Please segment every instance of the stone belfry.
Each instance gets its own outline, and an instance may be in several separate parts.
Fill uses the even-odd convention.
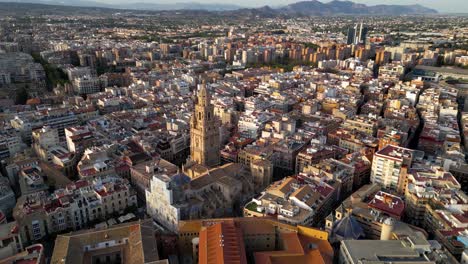
[[[191,140],[190,153],[192,161],[209,168],[219,166],[220,162],[220,139],[219,128],[220,124],[218,120],[214,115],[214,107],[211,103],[211,97],[206,87],[206,84],[201,84],[197,97],[195,108],[190,121],[190,132]]]

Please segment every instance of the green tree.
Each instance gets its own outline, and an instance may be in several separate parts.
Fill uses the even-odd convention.
[[[17,90],[15,103],[17,104],[21,104],[22,105],[26,104],[26,103],[29,98],[28,92],[27,91],[25,87],[20,88],[22,89]]]

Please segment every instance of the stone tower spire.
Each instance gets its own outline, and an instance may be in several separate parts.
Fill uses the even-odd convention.
[[[208,167],[217,167],[220,163],[220,156],[219,152],[220,146],[219,123],[217,119],[214,115],[214,107],[211,103],[211,97],[206,87],[206,84],[202,83],[197,96],[197,100],[194,111],[192,114],[190,128],[191,143],[190,150],[191,160],[201,165]]]

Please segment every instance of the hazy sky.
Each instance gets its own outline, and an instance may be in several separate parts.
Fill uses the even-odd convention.
[[[420,4],[427,7],[433,8],[441,12],[449,12],[468,13],[468,0],[352,0],[353,2],[362,3],[370,5],[383,4],[400,4],[404,5],[413,4]],[[297,2],[302,0],[238,0],[234,1],[218,0],[96,0],[100,2],[123,2],[127,3],[132,2],[140,2],[163,3],[186,2],[213,3],[224,3],[235,4],[245,6],[260,6],[267,5],[274,6]],[[332,0],[319,0],[323,2],[329,2]]]

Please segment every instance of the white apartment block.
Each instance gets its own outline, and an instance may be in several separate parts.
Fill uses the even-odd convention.
[[[385,188],[395,189],[396,190],[400,184],[402,184],[400,176],[404,167],[409,169],[412,163],[413,159],[413,150],[401,147],[391,145],[387,145],[387,146],[375,153],[372,165],[371,175],[370,179],[372,183],[376,183],[380,185]]]

